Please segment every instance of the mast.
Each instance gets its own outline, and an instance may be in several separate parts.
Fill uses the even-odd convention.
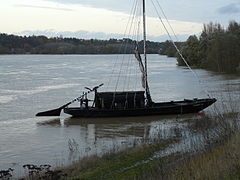
[[[145,74],[144,72],[145,80],[145,90],[147,101],[147,105],[149,105],[153,102],[152,101],[150,94],[147,78],[147,61],[146,46],[146,13],[145,0],[143,0],[143,33],[144,49],[144,58]]]
[[[145,89],[147,95],[147,61],[146,46],[146,19],[145,4],[145,0],[143,0],[143,33],[144,49],[144,60],[145,72],[144,76],[145,74]]]

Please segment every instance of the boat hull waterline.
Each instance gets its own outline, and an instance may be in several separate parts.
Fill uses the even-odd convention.
[[[139,108],[123,109],[125,108],[119,109],[102,109],[94,107],[93,108],[89,107],[90,108],[74,107],[65,107],[64,109],[64,113],[68,114],[74,117],[118,117],[135,116],[139,116],[160,115],[167,115],[180,114],[197,113],[201,111],[216,102],[216,98],[208,98],[206,99],[198,99],[179,101],[174,101],[158,103],[154,103],[151,107],[143,107]]]

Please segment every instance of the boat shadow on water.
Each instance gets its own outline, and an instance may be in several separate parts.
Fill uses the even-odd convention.
[[[66,126],[64,127],[73,126],[79,126],[89,124],[135,124],[133,123],[140,124],[147,124],[152,122],[163,121],[174,122],[174,121],[178,122],[190,120],[196,118],[198,115],[194,113],[193,114],[173,115],[169,115],[161,116],[163,115],[155,116],[146,116],[126,117],[116,117],[112,118],[112,117],[92,118],[81,118],[77,117],[59,118],[54,118],[38,122],[37,123],[38,126]]]
[[[178,132],[183,130],[189,122],[193,121],[197,118],[202,118],[196,114],[187,114],[185,115],[178,115],[156,116],[134,117],[127,117],[105,118],[75,118],[71,117],[63,119],[58,118],[52,119],[37,123],[40,126],[48,126],[56,128],[66,128],[73,129],[74,133],[76,130],[82,133],[81,137],[86,135],[82,132],[88,133],[93,132],[91,138],[101,137],[102,138],[109,138],[111,139],[123,137],[128,138],[142,138],[146,140],[154,138],[155,139],[168,138],[169,136],[173,136]]]
[[[61,119],[59,118],[51,118],[53,119],[43,120],[45,121],[40,121],[36,123],[38,126],[61,126]]]
[[[174,115],[156,116],[145,116],[127,117],[119,117],[111,118],[113,117],[101,118],[81,118],[73,117],[67,118],[64,120],[64,124],[67,125],[73,125],[92,124],[119,124],[137,123],[146,124],[157,121],[173,121],[180,120],[188,118],[192,118],[197,115],[195,114],[189,114],[185,115]]]

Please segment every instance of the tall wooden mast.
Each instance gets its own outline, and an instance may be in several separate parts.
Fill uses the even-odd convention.
[[[146,46],[146,19],[145,0],[143,0],[143,33],[144,47],[143,46],[144,50],[144,58],[145,74],[145,85],[146,95],[147,93],[147,61]]]
[[[152,98],[151,100],[150,92],[148,84],[148,82],[147,77],[148,79],[147,72],[148,72],[147,69],[147,60],[146,45],[146,13],[145,0],[143,0],[143,32],[144,48],[144,60],[145,72],[144,77],[145,75],[145,90],[147,101],[147,103],[148,105],[152,103]]]

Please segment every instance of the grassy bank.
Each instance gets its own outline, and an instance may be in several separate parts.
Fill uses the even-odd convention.
[[[170,145],[179,141],[181,139],[174,139],[137,146],[120,152],[107,154],[102,157],[89,157],[63,170],[67,175],[66,179],[142,179],[221,179],[240,179],[240,135],[238,131],[239,114],[227,114],[213,117],[205,117],[189,122],[189,126],[188,128],[196,133],[200,132],[205,143],[205,148],[194,153],[190,152],[170,154],[169,156],[158,157],[153,154],[164,149]],[[199,143],[200,143],[198,138],[192,144],[192,148]]]
[[[169,179],[217,179],[240,179],[240,134],[234,134],[229,140],[229,141],[222,145],[218,146],[213,149],[209,151],[200,153],[194,156],[187,158],[175,167],[178,167],[173,171],[171,176],[169,176]]]
[[[186,154],[173,154],[166,157],[150,160],[149,159],[153,153],[165,147],[168,143],[163,146],[155,145],[145,145],[135,148],[129,149],[121,153],[105,155],[101,158],[95,157],[89,157],[65,169],[64,172],[68,174],[65,179],[117,179],[190,179],[240,179],[240,134],[236,134],[231,137],[229,141],[222,145],[217,146],[213,149],[209,151],[198,153],[194,155]]]
[[[75,164],[71,166],[64,169],[64,172],[68,174],[67,179],[109,179],[135,179],[145,172],[149,171],[157,165],[158,160],[151,159],[155,152],[159,152],[171,144],[176,142],[176,139],[170,139],[172,140],[167,140],[159,142],[153,144],[149,144],[139,145],[133,148],[128,149],[117,153],[113,153],[107,154],[100,158],[95,156],[86,158]]]
[[[240,179],[240,150],[239,115],[238,113],[228,113],[230,114],[211,116],[212,117],[205,116],[198,119],[193,119],[186,122],[188,131],[192,133],[190,136],[197,135],[190,144],[191,148],[191,151],[177,151],[166,154],[159,155],[159,152],[163,152],[169,147],[175,147],[174,145],[181,143],[184,137],[180,135],[173,138],[165,140],[161,139],[137,143],[134,147],[119,151],[110,152],[100,157],[94,156],[86,157],[70,166],[58,169],[50,173],[31,176],[24,179],[56,179],[79,180],[97,180],[101,179],[108,180],[112,179],[117,180],[128,180],[136,179],[143,180],[162,179],[166,180],[177,179]],[[198,144],[203,144],[203,148],[199,148]],[[189,139],[185,141],[188,144]]]

